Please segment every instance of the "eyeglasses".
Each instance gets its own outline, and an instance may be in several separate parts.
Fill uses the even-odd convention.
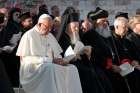
[[[43,24],[45,28],[48,28],[48,26],[42,23],[42,26]]]
[[[53,25],[51,23],[47,25],[42,23],[43,24],[45,28],[51,27]]]

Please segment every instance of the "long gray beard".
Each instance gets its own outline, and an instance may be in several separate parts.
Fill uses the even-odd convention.
[[[70,38],[71,38],[71,42],[72,44],[76,44],[76,42],[80,40],[79,33],[77,32],[73,32]]]
[[[96,32],[105,38],[107,38],[111,36],[111,31],[110,33],[109,27],[104,28],[102,27],[98,27],[97,29],[96,27]]]

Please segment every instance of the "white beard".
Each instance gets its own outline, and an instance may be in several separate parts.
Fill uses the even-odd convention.
[[[73,32],[71,36],[70,36],[72,44],[76,44],[76,42],[80,40],[79,33],[77,32]]]
[[[106,28],[102,27],[100,27],[96,28],[96,31],[97,33],[105,38],[107,38],[111,36],[111,33],[108,26]]]

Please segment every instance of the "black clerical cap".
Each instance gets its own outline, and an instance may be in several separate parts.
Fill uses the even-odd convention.
[[[5,15],[2,13],[0,13],[0,24],[3,23],[4,23],[4,21]]]
[[[128,13],[122,12],[117,12],[115,18],[115,19],[119,17],[123,17],[127,19],[128,19]]]
[[[10,9],[9,14],[10,15],[16,12],[21,12],[21,9],[19,8],[14,7]]]
[[[79,14],[77,13],[72,13],[68,15],[68,19],[67,24],[71,22],[77,22],[78,21],[79,23]]]
[[[90,11],[87,16],[87,18],[91,21],[96,20],[102,18],[107,18],[109,14],[108,15],[108,11],[104,10],[99,7],[97,7],[95,11]]]
[[[26,12],[24,13],[22,13],[19,17],[21,22],[22,21],[23,21],[28,18],[31,18],[30,12]]]

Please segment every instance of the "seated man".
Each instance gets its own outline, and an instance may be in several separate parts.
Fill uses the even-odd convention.
[[[2,50],[0,47],[0,93],[14,93],[14,90],[13,90],[11,82],[10,82],[7,74],[5,69],[5,65],[2,63],[5,63],[1,60],[1,56]],[[5,18],[5,14],[1,12],[1,8],[0,11],[0,33],[1,31],[0,36],[0,45],[2,43],[1,39],[2,41],[2,30],[4,29],[5,25],[5,20],[6,22]]]
[[[17,52],[17,56],[20,56],[21,60],[20,77],[20,81],[26,93],[82,93],[82,91],[79,77],[77,69],[72,65],[67,65],[68,62],[63,61],[63,60],[60,54],[61,54],[62,50],[57,41],[49,31],[52,29],[52,19],[49,15],[45,14],[42,14],[39,18],[38,23],[30,30],[25,33],[22,38],[19,45]]]
[[[61,26],[61,35],[59,41],[60,44],[63,49],[63,56],[71,56],[72,54],[75,55],[74,59],[71,60],[70,63],[75,65],[77,67],[79,74],[83,91],[83,93],[113,93],[108,91],[107,92],[106,88],[110,90],[112,89],[109,87],[108,86],[108,81],[102,70],[98,67],[96,66],[95,68],[94,62],[95,64],[94,57],[90,54],[94,55],[92,51],[92,50],[95,51],[91,46],[87,46],[82,43],[79,36],[79,14],[75,12],[72,13],[65,13],[62,18],[63,18],[62,21],[63,24]],[[66,53],[69,52],[70,54]],[[101,74],[100,76],[98,75]],[[103,80],[102,78],[103,76]],[[107,80],[107,84],[106,82]]]

